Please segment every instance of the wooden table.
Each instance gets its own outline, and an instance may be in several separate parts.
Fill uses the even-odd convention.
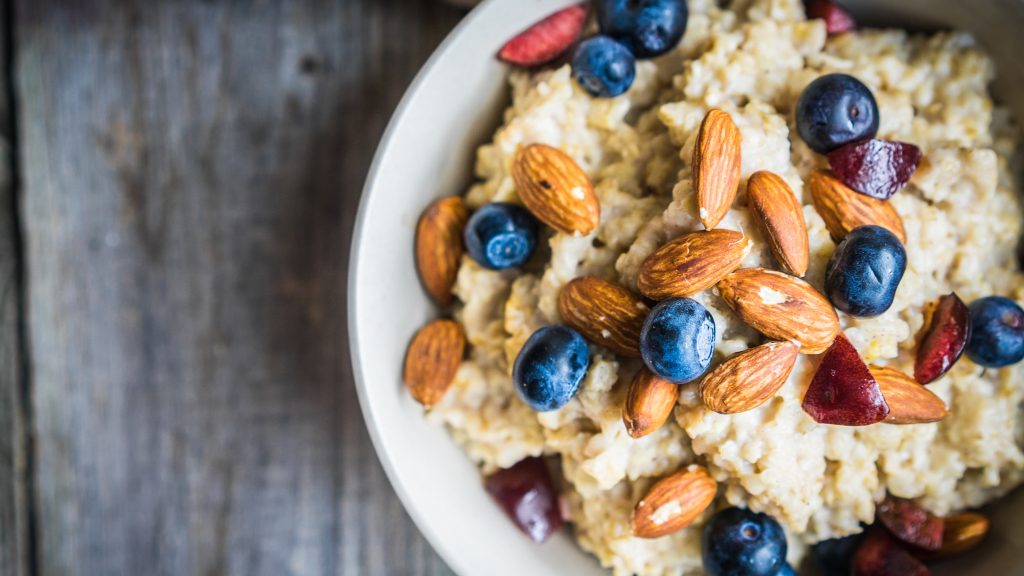
[[[463,13],[436,0],[76,0],[10,0],[2,10],[4,83],[0,105],[0,130],[9,146],[0,148],[0,501],[0,575],[365,575],[450,574],[403,512],[378,463],[356,402],[346,338],[345,292],[349,237],[366,169],[389,115],[419,66]]]

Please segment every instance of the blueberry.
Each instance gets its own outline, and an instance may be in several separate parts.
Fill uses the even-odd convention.
[[[988,296],[975,301],[969,306],[970,314],[971,334],[968,342],[967,353],[970,359],[981,366],[997,368],[1016,363],[1024,359],[1024,311],[1015,301],[999,296]]]
[[[787,541],[781,526],[770,516],[739,508],[729,508],[716,513],[704,527],[702,541],[702,554],[704,569],[709,576],[774,576],[786,567]]]
[[[677,298],[663,301],[653,308],[644,322],[641,332],[639,346],[643,360],[647,367],[662,378],[680,384],[694,380],[706,371],[713,355],[716,335],[716,326],[713,318],[706,308],[696,301],[688,298]]]
[[[807,145],[817,152],[824,154],[850,142],[874,138],[879,128],[879,113],[876,101],[869,88],[854,77],[844,74],[829,74],[817,78],[805,88],[797,104],[796,121],[798,132]]]
[[[688,18],[688,8],[685,0],[602,0],[598,1],[597,16],[601,32],[617,39],[630,48],[637,58],[648,58],[664,54],[676,46],[684,34]]]
[[[776,576],[796,576],[796,572],[788,563],[783,565],[783,567],[776,574]]]
[[[576,50],[572,64],[573,75],[582,88],[595,97],[616,97],[629,90],[635,78],[635,58],[627,47],[606,36],[597,35],[582,42]]]
[[[523,401],[536,411],[542,412],[556,410],[568,403],[577,392],[588,368],[589,360],[589,350],[583,337],[571,328],[563,325],[552,325],[537,330],[526,342],[516,358],[513,370],[513,379],[517,390]]]
[[[836,539],[824,540],[812,546],[812,551],[815,561],[822,576],[849,576],[854,555],[864,537],[864,532]]]
[[[533,253],[536,243],[538,225],[534,216],[525,209],[517,205],[508,203],[491,203],[482,207],[471,216],[467,224],[464,235],[465,245],[470,256],[481,265],[490,269],[499,270],[517,267],[525,263]]]
[[[849,233],[837,247],[827,266],[825,282],[827,295],[835,307],[853,316],[868,317],[880,315],[890,307],[907,265],[907,257],[903,245],[893,233],[883,227],[871,225],[858,228]]]

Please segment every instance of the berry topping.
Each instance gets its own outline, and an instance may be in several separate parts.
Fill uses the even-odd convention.
[[[891,497],[891,496],[878,505],[877,511],[878,519],[890,532],[893,536],[906,543],[927,550],[936,550],[941,547],[943,539],[944,522],[942,518],[933,515],[909,500]]]
[[[553,533],[560,529],[562,522],[557,495],[547,466],[542,458],[532,457],[520,461],[511,467],[494,473],[485,479],[485,488],[520,529],[535,542],[542,543]]]
[[[825,353],[805,394],[802,405],[804,411],[819,423],[853,426],[867,425],[882,421],[890,412],[876,381],[854,347],[844,335],[840,334]]]
[[[797,576],[795,571],[790,564],[786,563],[776,574],[776,576]]]
[[[828,35],[833,35],[838,34],[856,29],[856,22],[850,13],[836,3],[829,0],[809,0],[807,7],[807,17],[813,19],[821,19],[825,21],[826,29]]]
[[[716,513],[704,527],[702,538],[702,557],[705,570],[709,576],[772,576],[785,573],[786,561],[787,544],[785,534],[778,522],[768,515],[739,508],[729,508]]]
[[[854,316],[867,317],[880,315],[890,307],[907,265],[906,251],[896,236],[885,228],[873,225],[858,227],[847,235],[837,247],[828,264],[826,271],[826,292],[832,304],[840,310]]]
[[[533,409],[540,412],[556,410],[568,403],[578,391],[589,365],[589,351],[583,337],[574,330],[564,325],[552,325],[537,330],[526,342],[516,358],[513,369],[513,381],[522,400]]]
[[[902,547],[884,530],[875,528],[864,540],[854,556],[851,571],[851,576],[929,576],[930,572],[927,567]]]
[[[833,173],[850,188],[864,195],[883,200],[888,199],[906,185],[918,167],[922,154],[920,149],[913,144],[873,139],[849,143],[834,150],[828,154],[828,160]]]
[[[617,39],[629,47],[638,58],[648,58],[664,54],[676,46],[684,34],[688,18],[688,8],[685,0],[599,0],[597,14],[601,32]]]
[[[970,313],[966,305],[954,292],[941,297],[935,306],[930,325],[921,342],[917,353],[914,370],[914,377],[920,384],[929,384],[950,370],[966,348],[970,333]]]
[[[864,532],[844,537],[822,541],[812,546],[812,552],[821,576],[848,576],[853,556],[864,538]]]
[[[1012,300],[998,296],[990,296],[975,301],[970,305],[971,331],[967,347],[967,353],[970,359],[981,366],[997,368],[1014,364],[1024,359],[1024,310]]]
[[[701,304],[689,298],[677,298],[663,301],[653,308],[644,323],[640,338],[640,351],[644,362],[650,370],[660,377],[678,384],[689,382],[697,378],[707,370],[714,352],[716,333],[715,321],[708,310]]]
[[[501,270],[521,266],[529,259],[535,249],[538,225],[535,217],[528,211],[520,206],[508,203],[492,203],[484,206],[471,215],[465,230],[464,239],[468,253],[477,262],[488,269]]]
[[[498,56],[501,60],[517,66],[526,67],[534,67],[549,63],[567,51],[579,38],[585,27],[588,12],[586,4],[579,4],[559,11],[538,22],[511,39],[500,49]]]
[[[850,142],[874,138],[879,127],[879,112],[874,96],[868,87],[852,76],[834,73],[819,77],[805,88],[797,104],[796,121],[798,133],[811,149],[824,154]]]
[[[582,88],[594,97],[616,97],[628,91],[635,79],[635,57],[627,47],[607,36],[598,35],[583,41],[578,47],[573,58],[572,65],[573,76]]]

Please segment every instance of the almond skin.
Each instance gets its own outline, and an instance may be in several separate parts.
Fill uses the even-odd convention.
[[[600,219],[600,205],[589,179],[573,159],[559,149],[541,144],[532,144],[518,151],[512,166],[512,175],[519,196],[525,206],[542,222],[563,233],[580,236],[588,235],[598,226]]]
[[[926,560],[944,558],[965,552],[977,546],[985,537],[989,531],[990,525],[989,519],[981,514],[970,512],[958,513],[944,517],[944,527],[941,547],[935,552],[921,551],[919,555]]]
[[[441,306],[448,306],[453,301],[452,288],[456,280],[460,259],[463,252],[463,233],[468,217],[468,211],[461,197],[445,197],[437,200],[429,205],[420,216],[417,227],[415,248],[418,271],[424,287],[434,300]]]
[[[635,506],[633,520],[633,532],[635,536],[643,538],[655,538],[676,532],[691,524],[713,501],[718,487],[704,467],[692,465],[664,478],[653,485],[648,492]]]
[[[642,367],[633,378],[629,387],[623,411],[623,421],[627,431],[632,438],[639,438],[647,435],[658,429],[666,422],[678,400],[679,392],[679,386],[657,376],[646,367]]]
[[[743,321],[771,339],[800,343],[802,353],[813,354],[824,352],[832,343],[839,331],[839,321],[834,309],[827,299],[806,282],[793,276],[761,268],[745,268],[730,274],[717,284],[722,298]]]
[[[902,219],[889,202],[858,194],[832,175],[823,171],[817,170],[810,175],[809,186],[814,206],[823,219],[834,241],[838,243],[851,231],[864,225],[878,225],[891,231],[905,244],[906,235]]]
[[[809,243],[807,229],[802,208],[791,188],[780,176],[768,171],[760,171],[753,174],[748,180],[747,189],[749,204],[762,230],[774,256],[786,271],[801,278],[806,272],[809,262]]]
[[[869,370],[878,383],[883,396],[891,410],[884,422],[891,424],[918,424],[938,421],[948,416],[949,412],[943,400],[913,378],[894,368],[878,366],[869,366]]]
[[[712,286],[728,274],[738,268],[752,248],[751,242],[742,233],[730,230],[720,229],[686,233],[666,243],[645,259],[640,268],[637,283],[639,291],[648,298],[659,300],[675,297],[688,297]]]
[[[741,134],[729,114],[721,110],[713,109],[706,114],[700,127],[693,157],[693,182],[697,195],[700,219],[706,229],[711,230],[718,224],[730,209],[737,193],[741,172]]]
[[[607,348],[617,354],[629,357],[640,357],[638,342],[643,323],[650,310],[640,297],[620,285],[601,278],[591,276],[574,279],[561,289],[558,302],[559,312],[565,322],[594,343]]]
[[[711,410],[723,414],[730,414],[744,412],[758,407],[770,400],[787,380],[795,364],[799,350],[797,346],[790,342],[771,342],[733,355],[708,374],[701,383],[699,391],[704,404]]]
[[[449,320],[435,320],[422,328],[413,338],[407,350],[404,366],[403,378],[413,398],[429,409],[442,399],[454,378],[463,358],[465,346],[465,336],[462,327],[456,322]]]

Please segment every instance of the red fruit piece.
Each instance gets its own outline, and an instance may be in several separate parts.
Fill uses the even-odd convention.
[[[581,36],[587,20],[587,4],[579,4],[557,12],[536,23],[507,42],[497,54],[500,59],[514,65],[524,67],[534,67],[548,63],[567,51]]]
[[[943,518],[935,516],[921,508],[911,501],[889,496],[877,508],[877,517],[893,536],[906,543],[927,550],[937,550],[942,546],[944,525]]]
[[[885,201],[905,186],[920,163],[922,152],[917,146],[907,143],[874,139],[849,143],[829,153],[828,160],[833,173],[850,188],[862,194]]]
[[[928,384],[947,372],[961,356],[966,347],[970,334],[970,314],[967,306],[954,292],[940,298],[932,315],[931,323],[920,344],[916,358],[914,372],[915,379],[922,384]]]
[[[854,347],[844,335],[840,334],[825,353],[805,394],[802,405],[804,411],[819,423],[855,426],[867,425],[883,421],[890,411],[876,381]]]
[[[825,21],[827,33],[833,35],[857,29],[856,28],[856,23],[852,15],[836,3],[829,0],[810,0],[807,6],[807,16],[812,19],[822,19]]]
[[[485,488],[499,504],[518,527],[535,542],[541,543],[562,526],[562,520],[557,495],[548,469],[543,459],[538,457],[531,457],[520,461],[511,467],[492,474],[485,481]]]
[[[883,530],[875,528],[864,540],[853,557],[851,575],[856,576],[930,576],[930,571],[925,565],[903,548],[887,533]]]

